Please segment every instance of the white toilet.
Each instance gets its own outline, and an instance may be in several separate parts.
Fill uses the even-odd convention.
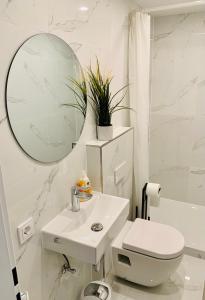
[[[121,232],[114,241],[112,245],[112,251],[114,274],[117,276],[138,284],[151,287],[156,286],[166,281],[177,268],[183,256],[184,246],[185,246],[184,239],[181,233],[171,226],[137,218],[134,222],[127,221]]]

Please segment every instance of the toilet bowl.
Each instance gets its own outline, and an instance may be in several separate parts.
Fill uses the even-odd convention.
[[[114,274],[117,276],[138,284],[151,287],[156,286],[168,280],[177,268],[180,263],[183,256],[184,248],[185,244],[183,235],[173,227],[166,225],[138,218],[133,222],[127,221],[120,233],[114,241],[112,245],[112,254]]]

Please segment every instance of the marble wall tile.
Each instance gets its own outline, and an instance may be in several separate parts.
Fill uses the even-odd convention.
[[[96,54],[102,63],[103,69],[107,71],[111,71],[116,78],[113,82],[113,91],[125,84],[127,80],[127,45],[128,33],[127,20],[128,14],[136,5],[134,0],[125,1],[121,0],[83,0],[72,1],[62,0],[58,1],[50,0],[2,0],[0,4],[0,34],[1,38],[0,73],[0,139],[1,143],[0,154],[0,164],[2,168],[12,236],[17,264],[21,290],[29,290],[30,300],[63,300],[70,299],[75,300],[79,299],[81,289],[91,278],[90,267],[75,260],[70,259],[72,263],[78,270],[77,275],[61,277],[60,272],[63,261],[62,256],[41,249],[40,229],[63,209],[70,201],[70,188],[81,174],[82,169],[86,169],[86,159],[85,142],[95,137],[96,133],[93,116],[89,111],[79,143],[70,155],[60,162],[48,165],[37,163],[24,154],[15,141],[11,133],[6,116],[5,103],[5,85],[8,68],[13,56],[18,48],[26,39],[35,34],[42,32],[52,33],[64,39],[76,52],[83,67],[89,66],[90,62],[95,62]],[[17,237],[16,227],[32,215],[35,223],[35,235],[25,245],[20,246]],[[113,121],[114,125],[127,125],[127,114],[123,112],[115,117]],[[87,6],[89,11],[79,11],[80,6]]]
[[[204,88],[205,72],[203,67],[205,43],[204,34],[205,34],[204,13],[194,13],[192,14],[177,15],[162,17],[155,17],[153,21],[152,46],[152,60],[151,103],[150,138],[150,169],[151,179],[161,183],[163,196],[169,198],[181,201],[185,201],[203,204],[203,194],[202,179],[205,161],[204,158],[203,144],[205,123],[204,114],[205,105],[204,98]]]

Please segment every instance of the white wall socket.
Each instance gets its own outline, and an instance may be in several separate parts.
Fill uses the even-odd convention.
[[[30,218],[28,219],[17,227],[17,229],[19,241],[21,245],[23,244],[29,239],[33,236],[34,232],[34,223],[33,218]]]

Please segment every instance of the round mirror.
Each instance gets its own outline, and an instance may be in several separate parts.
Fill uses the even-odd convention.
[[[34,36],[27,40],[18,50],[12,62],[8,75],[6,93],[6,104],[9,122],[13,133],[18,143],[27,154],[34,159],[45,163],[58,161],[70,153],[80,137],[84,122],[87,102],[85,82],[80,64],[72,49],[61,39],[54,35],[45,33]]]

